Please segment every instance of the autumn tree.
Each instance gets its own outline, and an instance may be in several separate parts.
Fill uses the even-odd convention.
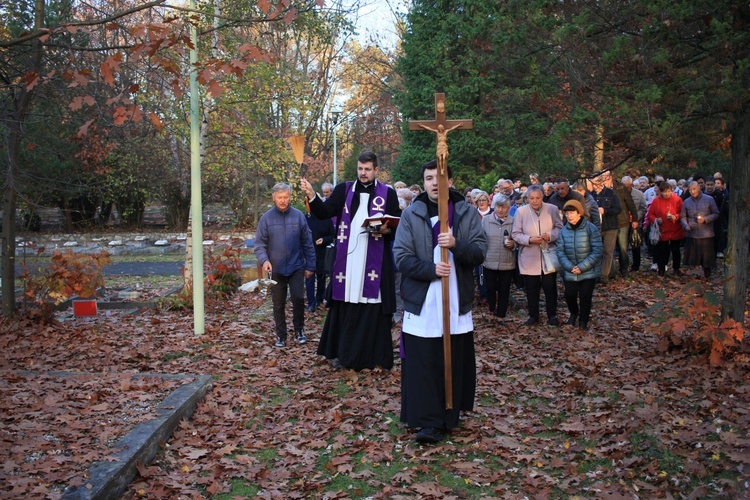
[[[378,156],[381,170],[389,171],[395,164],[401,142],[401,114],[394,101],[395,94],[401,87],[400,79],[395,69],[395,62],[398,53],[396,49],[389,49],[376,45],[361,46],[357,41],[352,41],[348,48],[348,58],[343,65],[342,78],[342,89],[348,97],[343,121],[347,124],[344,129],[348,136],[347,142],[375,152]],[[344,153],[345,157],[352,155]]]
[[[190,45],[187,27],[192,23],[201,24],[201,11],[195,12],[185,7],[166,5],[166,0],[155,0],[147,3],[105,0],[94,4],[82,4],[73,10],[71,2],[63,1],[48,6],[43,0],[36,0],[28,10],[26,3],[18,3],[3,11],[0,33],[0,82],[2,86],[2,126],[6,136],[7,164],[4,172],[3,251],[2,282],[13,284],[15,274],[15,222],[21,154],[26,137],[24,127],[30,111],[48,85],[63,81],[71,88],[87,89],[104,85],[116,90],[111,97],[102,101],[84,91],[69,103],[83,112],[95,107],[101,112],[81,124],[77,134],[86,135],[102,116],[111,116],[112,127],[148,119],[154,126],[163,127],[159,104],[176,101],[164,97],[169,94],[178,101],[182,99],[190,69],[185,58]],[[207,9],[206,16],[221,17],[222,22],[208,22],[202,34],[209,35],[218,30],[253,24],[292,22],[297,15],[319,7],[320,1],[279,2],[275,4],[265,0],[254,4],[236,17],[225,16],[220,10]],[[221,79],[227,75],[241,74],[247,66],[262,58],[263,54],[252,43],[240,46],[240,56],[203,60],[199,79],[211,95],[221,95]],[[146,82],[159,81],[170,93],[151,92],[152,99],[141,98],[141,85]],[[7,286],[3,295],[3,313],[10,316],[15,308],[12,286]]]

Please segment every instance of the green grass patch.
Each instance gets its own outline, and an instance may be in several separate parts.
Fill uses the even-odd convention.
[[[271,407],[278,406],[285,402],[291,398],[295,391],[291,389],[284,387],[274,387],[269,391],[268,398],[265,404]]]
[[[605,458],[601,458],[593,460],[583,460],[579,462],[578,467],[578,473],[585,474],[595,472],[601,470],[609,470],[612,466],[611,461]]]
[[[336,396],[341,397],[348,395],[351,391],[351,387],[343,380],[338,380],[336,387],[333,390],[333,392]]]
[[[252,455],[262,463],[268,466],[272,466],[275,461],[278,457],[278,450],[273,448],[267,448],[258,451]]]
[[[257,485],[251,484],[241,479],[236,478],[231,481],[232,486],[230,492],[225,494],[217,494],[214,498],[221,500],[229,500],[237,498],[252,498],[259,494],[260,489]]]
[[[185,351],[174,351],[176,352],[171,352],[164,355],[162,358],[163,361],[168,361],[178,359],[189,355],[189,353]]]
[[[543,425],[551,429],[556,427],[567,419],[566,415],[562,413],[558,414],[544,415],[540,420]],[[562,433],[554,433],[558,436]]]

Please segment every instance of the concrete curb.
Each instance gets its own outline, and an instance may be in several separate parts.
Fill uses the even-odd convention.
[[[148,466],[159,451],[159,443],[167,441],[183,418],[187,419],[192,415],[198,403],[212,387],[212,378],[207,375],[201,375],[193,383],[180,387],[167,396],[157,408],[158,417],[151,421],[140,424],[113,446],[121,451],[110,456],[114,461],[97,461],[89,470],[89,479],[86,484],[79,486],[69,486],[63,493],[62,498],[67,500],[100,499],[120,498],[137,473],[136,464],[141,463]]]

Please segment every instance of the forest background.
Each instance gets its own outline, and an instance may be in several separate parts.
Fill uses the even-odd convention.
[[[60,207],[67,231],[105,225],[116,208],[125,226],[140,227],[147,204],[164,204],[170,229],[186,228],[190,205],[189,75],[193,69],[201,86],[200,149],[203,199],[232,206],[237,224],[250,226],[267,205],[270,185],[304,175],[318,183],[332,180],[333,144],[338,143],[339,179],[352,178],[358,152],[367,148],[379,154],[383,181],[418,182],[418,165],[434,156],[434,137],[407,131],[406,121],[433,117],[433,93],[446,92],[448,117],[474,119],[474,131],[451,135],[451,161],[457,186],[475,186],[489,190],[498,178],[522,178],[531,173],[579,179],[606,168],[620,174],[684,176],[721,171],[730,182],[731,228],[748,227],[748,136],[750,132],[750,6],[729,0],[637,1],[588,3],[448,1],[413,1],[401,6],[385,2],[380,24],[393,15],[399,42],[387,45],[381,38],[355,38],[354,16],[362,4],[348,0],[218,1],[189,4],[156,0],[146,3],[124,0],[73,1],[13,0],[0,6],[0,75],[3,179],[3,280],[11,279],[16,227],[33,229],[39,207]],[[748,232],[731,230],[726,265],[747,261]],[[305,138],[304,161],[297,165],[287,141],[296,134]],[[197,62],[189,61],[191,25],[198,30]],[[745,292],[746,266],[731,272],[741,292]],[[737,299],[727,314],[741,319],[745,301]]]

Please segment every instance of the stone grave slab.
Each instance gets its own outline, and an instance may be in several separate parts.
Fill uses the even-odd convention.
[[[167,396],[156,408],[157,417],[147,422],[139,424],[115,444],[114,448],[119,450],[111,455],[109,460],[96,462],[90,467],[88,481],[80,486],[70,486],[63,493],[62,498],[68,500],[87,500],[117,498],[121,496],[136,476],[138,463],[149,465],[153,460],[159,451],[159,442],[166,442],[177,428],[181,420],[190,418],[198,404],[212,387],[212,377],[207,375],[179,375],[139,374],[143,376],[176,377],[194,377],[195,381],[180,387]]]

